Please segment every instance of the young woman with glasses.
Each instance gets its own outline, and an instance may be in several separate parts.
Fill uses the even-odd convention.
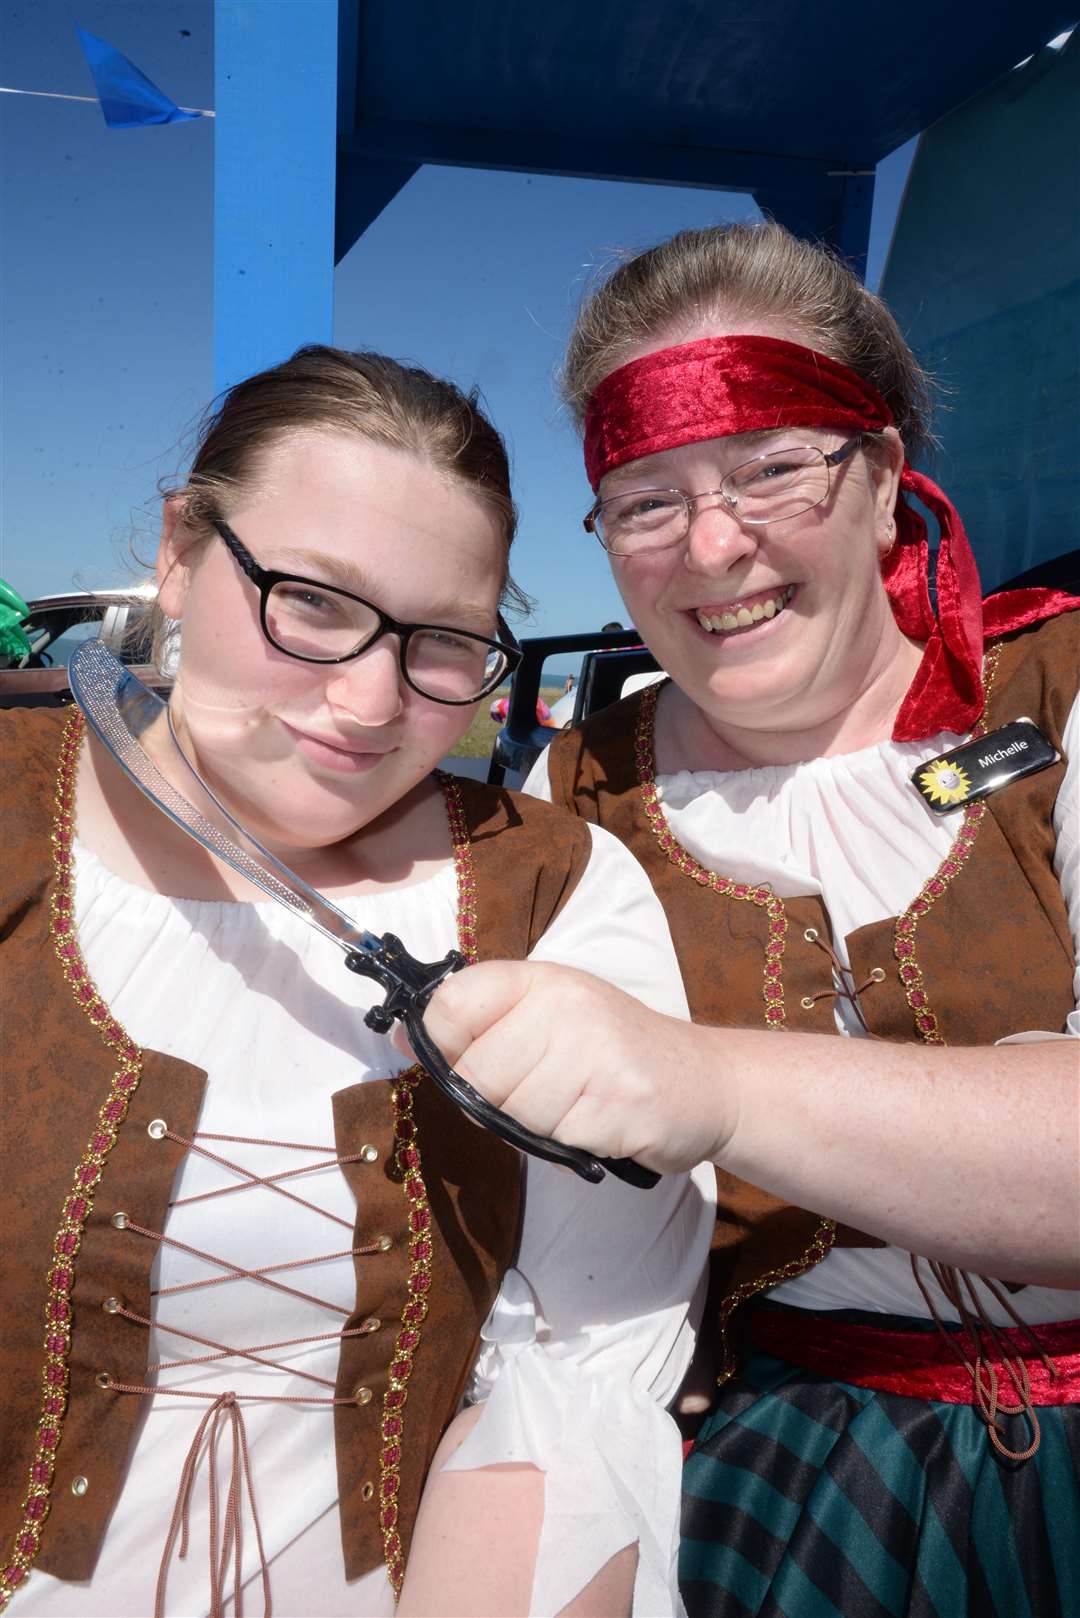
[[[712,1181],[674,1175],[652,1190],[585,1183],[478,1130],[363,1017],[380,991],[346,971],[322,939],[216,862],[139,794],[71,712],[13,711],[3,716],[9,879],[4,928],[5,1076],[2,1592],[26,1615],[253,1611],[330,1615],[399,1612],[458,1614],[674,1612],[680,1439],[665,1410],[691,1357],[694,1307],[712,1223]],[[314,347],[232,389],[208,421],[188,478],[166,498],[158,565],[160,611],[181,627],[170,709],[177,740],[214,794],[269,850],[371,932],[397,934],[414,956],[539,958],[598,969],[661,1012],[686,1015],[677,966],[654,895],[620,844],[550,806],[434,772],[519,655],[501,620],[514,520],[504,445],[471,396],[382,357]]]
[[[625,262],[582,310],[566,364],[566,394],[582,425],[594,502],[585,523],[605,547],[631,619],[671,679],[602,713],[549,749],[531,785],[617,835],[638,857],[666,910],[696,1028],[659,1018],[584,977],[489,965],[440,991],[432,1015],[461,1068],[493,1101],[561,1140],[677,1170],[706,1157],[718,1166],[717,1255],[710,1306],[720,1388],[685,1471],[682,1592],[692,1615],[1066,1613],[1080,1600],[1074,1549],[1080,1538],[1080,1190],[1076,1168],[1078,867],[1077,598],[1049,591],[1012,591],[985,601],[957,511],[909,461],[925,445],[925,380],[886,308],[827,252],[767,225],[688,233]],[[939,532],[934,602],[927,586],[927,534],[912,497],[931,513]],[[536,1053],[533,1031],[554,999],[563,1006],[557,1036]]]

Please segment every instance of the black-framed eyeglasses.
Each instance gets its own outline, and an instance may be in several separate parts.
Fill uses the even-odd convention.
[[[688,533],[694,509],[701,501],[718,496],[741,524],[758,525],[782,522],[802,514],[827,500],[830,490],[830,470],[846,461],[865,440],[861,432],[830,453],[816,446],[794,445],[771,449],[726,473],[717,488],[693,494],[670,488],[642,488],[623,491],[596,502],[584,519],[585,530],[595,534],[609,554],[631,556],[666,548],[681,542]]]
[[[351,661],[388,633],[398,636],[401,676],[415,692],[433,701],[450,705],[471,705],[493,692],[520,663],[522,653],[500,615],[498,625],[503,641],[442,625],[400,622],[371,602],[351,592],[318,581],[261,567],[227,523],[214,519],[212,524],[242,571],[260,592],[260,621],[263,634],[271,645],[286,655],[305,662],[332,665]]]

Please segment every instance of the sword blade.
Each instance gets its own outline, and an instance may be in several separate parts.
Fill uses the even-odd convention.
[[[373,953],[380,942],[301,878],[255,839],[230,813],[197,774],[177,743],[164,700],[145,686],[98,640],[87,640],[76,649],[68,665],[72,692],[91,730],[135,786],[178,827],[234,871],[345,950]]]

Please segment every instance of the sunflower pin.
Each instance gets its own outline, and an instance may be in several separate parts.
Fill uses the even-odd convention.
[[[967,799],[971,786],[970,778],[960,765],[946,758],[934,760],[919,776],[921,787],[931,802],[946,805],[958,804]]]

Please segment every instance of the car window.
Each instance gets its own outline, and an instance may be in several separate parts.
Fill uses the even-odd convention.
[[[70,626],[54,641],[49,642],[45,650],[51,667],[66,667],[75,648],[85,640],[96,638],[100,632],[101,625],[99,619]]]

